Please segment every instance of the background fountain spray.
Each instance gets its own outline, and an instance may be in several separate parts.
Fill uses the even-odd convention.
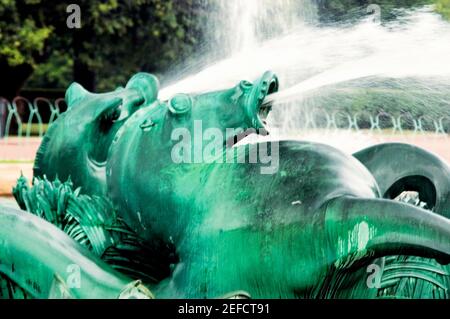
[[[364,17],[354,24],[345,22],[322,25],[317,17],[317,1],[242,1],[234,0],[220,2],[218,15],[224,19],[219,22],[213,19],[212,44],[225,43],[224,58],[216,62],[199,72],[185,72],[171,85],[164,87],[161,93],[161,98],[168,98],[176,92],[204,91],[227,87],[243,77],[252,79],[266,69],[271,69],[279,75],[281,88],[278,93],[270,97],[274,109],[268,119],[273,133],[295,136],[304,122],[304,111],[317,106],[333,110],[351,109],[352,100],[357,99],[364,92],[381,99],[384,109],[409,104],[403,108],[413,109],[419,105],[430,113],[440,114],[445,105],[450,105],[448,97],[450,93],[450,65],[446,62],[450,53],[450,25],[428,6],[412,10],[399,11],[398,18],[387,21],[374,21],[373,14]],[[317,136],[311,138],[353,151],[374,142],[365,138],[352,136],[353,143],[342,143],[342,136],[336,140]],[[393,85],[398,93],[393,93]]]

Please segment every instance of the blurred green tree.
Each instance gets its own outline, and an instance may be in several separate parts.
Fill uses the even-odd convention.
[[[431,4],[434,4],[437,12],[450,20],[450,0],[318,0],[319,6],[319,13],[322,21],[337,21],[357,19],[362,16],[361,13],[364,13],[370,4],[378,4],[381,10],[381,15],[383,20],[389,20],[394,18],[402,12],[393,10],[393,9],[414,7]]]
[[[436,0],[436,8],[437,12],[441,13],[443,16],[449,20],[450,20],[450,0]]]
[[[73,81],[79,82],[90,90],[104,91],[114,89],[115,84],[124,84],[130,75],[138,71],[145,71],[155,73],[161,77],[172,66],[190,59],[203,47],[208,16],[215,11],[216,1],[196,0],[86,0],[73,1],[16,0],[0,0],[0,95],[13,97],[26,81],[28,87],[65,88]],[[431,3],[435,3],[437,11],[450,18],[450,0],[317,0],[321,21],[350,20],[363,16],[368,5],[372,3],[380,5],[383,20],[395,16],[394,8],[409,7]],[[81,8],[81,29],[69,29],[66,22],[69,15],[66,11],[67,6],[75,1]]]
[[[171,65],[192,55],[202,36],[202,18],[206,17],[205,7],[200,0],[123,0],[84,0],[76,2],[81,8],[81,28],[68,28],[66,21],[70,14],[65,11],[70,2],[35,0],[0,0],[0,91],[0,95],[13,96],[30,76],[29,85],[45,87],[65,87],[72,81],[77,81],[90,90],[111,90],[115,84],[126,82],[130,75],[138,71],[161,73]]]

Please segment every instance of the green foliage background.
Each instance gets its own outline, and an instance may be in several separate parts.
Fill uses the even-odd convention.
[[[195,0],[89,0],[77,1],[81,8],[82,29],[67,29],[66,20],[68,15],[66,9],[69,2],[41,0],[0,0],[0,71],[2,66],[16,67],[24,65],[34,70],[25,85],[29,87],[52,88],[66,88],[73,80],[93,79],[91,85],[83,83],[91,89],[102,91],[114,89],[116,85],[125,84],[130,75],[138,71],[145,71],[155,73],[161,77],[176,64],[187,61],[201,51],[207,29],[209,16],[214,10],[215,1]],[[355,18],[355,11],[362,12],[371,2],[381,6],[383,18],[389,19],[393,14],[393,8],[402,8],[434,3],[438,12],[450,19],[450,0],[317,0],[319,4],[319,14],[323,22]]]
[[[394,9],[408,8],[412,8],[425,5],[435,5],[436,11],[443,15],[445,18],[450,19],[450,0],[324,0],[320,1],[319,10],[322,21],[332,21],[338,19],[347,19],[351,20],[356,18],[366,11],[368,5],[373,4],[379,5],[381,10],[382,20],[388,20],[396,17],[397,14],[401,14],[401,12]]]
[[[450,20],[450,0],[436,0],[436,8],[437,12],[441,13],[443,16],[449,20]]]
[[[27,85],[37,87],[66,87],[73,79],[74,59],[79,67],[80,63],[95,75],[97,90],[108,90],[119,84],[125,84],[130,75],[140,70],[158,73],[165,71],[169,66],[189,57],[202,37],[201,29],[207,14],[207,7],[196,0],[131,0],[127,1],[111,0],[104,1],[92,0],[77,1],[81,9],[81,29],[69,29],[66,25],[68,2],[36,0],[0,0],[0,60],[6,61],[9,66],[17,66],[23,64],[31,65],[34,71]]]

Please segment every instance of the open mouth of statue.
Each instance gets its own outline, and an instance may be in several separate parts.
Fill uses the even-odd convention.
[[[269,113],[272,107],[272,99],[270,99],[270,95],[271,95],[278,91],[278,78],[274,73],[270,71],[266,71],[259,79],[255,81],[253,85],[247,82],[242,85],[246,85],[251,86],[251,92],[247,101],[246,109],[247,115],[251,122],[251,127],[258,129],[265,127],[266,120]]]
[[[259,107],[258,117],[263,124],[266,125],[266,120],[270,111],[272,110],[273,99],[269,96],[274,93],[278,92],[278,81],[275,77],[270,83],[267,91],[265,97],[261,103]]]

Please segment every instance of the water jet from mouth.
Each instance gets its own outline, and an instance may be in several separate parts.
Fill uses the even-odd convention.
[[[271,104],[272,110],[267,119],[269,126],[286,134],[301,128],[301,113],[317,107],[338,110],[352,108],[352,96],[358,98],[365,94],[369,94],[384,102],[389,96],[389,102],[385,107],[408,104],[409,110],[420,109],[425,113],[442,111],[445,104],[449,105],[450,85],[450,65],[447,61],[450,54],[450,24],[433,11],[433,7],[429,6],[402,12],[402,18],[378,24],[369,19],[362,19],[356,23],[337,23],[326,25],[319,23],[313,1],[304,1],[301,5],[310,13],[293,17],[295,2],[287,1],[269,11],[266,1],[255,10],[255,2],[232,0],[222,4],[222,17],[234,11],[233,25],[241,33],[238,37],[230,28],[230,23],[221,26],[225,29],[213,31],[226,45],[229,56],[212,64],[199,72],[192,71],[189,75],[182,74],[170,85],[164,87],[160,94],[166,99],[177,92],[198,92],[224,88],[233,85],[243,79],[252,80],[268,69],[276,73],[280,81],[280,91],[265,98],[264,105]],[[277,17],[269,30],[261,28],[268,12]]]

